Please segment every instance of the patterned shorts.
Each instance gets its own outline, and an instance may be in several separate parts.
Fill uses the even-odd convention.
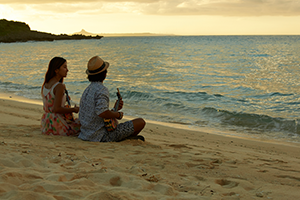
[[[134,133],[134,129],[133,122],[131,121],[126,121],[126,122],[118,124],[117,128],[113,131],[109,132],[107,130],[105,136],[104,134],[100,142],[115,142],[120,141],[125,138],[133,134]]]

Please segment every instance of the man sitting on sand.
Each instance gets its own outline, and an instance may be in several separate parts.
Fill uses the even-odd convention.
[[[108,142],[115,142],[123,140],[127,138],[140,139],[144,141],[143,136],[138,135],[145,125],[145,121],[141,118],[138,118],[133,120],[118,124],[116,128],[112,131],[108,131],[104,123],[104,119],[117,119],[119,120],[123,118],[123,112],[119,112],[123,106],[123,102],[121,98],[117,111],[111,111],[109,108],[109,93],[107,88],[103,84],[107,74],[107,70],[109,66],[109,62],[104,62],[99,56],[95,56],[90,59],[88,63],[86,72],[91,83],[85,90],[82,95],[80,103],[79,118],[81,125],[81,132],[78,137],[83,140],[89,141]]]

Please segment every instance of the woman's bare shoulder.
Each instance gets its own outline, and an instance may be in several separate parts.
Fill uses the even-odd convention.
[[[67,87],[64,86],[66,85],[62,83],[58,83],[55,87],[54,89],[57,90],[63,90]]]
[[[54,94],[56,94],[56,92],[63,93],[65,89],[65,84],[61,83],[58,83],[53,89]]]

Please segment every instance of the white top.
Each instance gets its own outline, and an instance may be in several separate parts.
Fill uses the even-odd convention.
[[[54,88],[61,82],[59,82],[55,83],[50,89],[47,89],[44,85],[43,90],[43,96],[46,96],[50,91],[50,93],[54,98],[55,96],[53,92]]]
[[[55,83],[50,89],[47,89],[44,85],[43,90],[43,97],[45,97],[50,91],[50,95],[51,94],[53,98],[55,98],[54,91],[53,93],[54,88],[61,82],[59,82]],[[62,101],[62,106],[64,106],[66,102],[66,97],[64,96],[66,96],[64,93]]]

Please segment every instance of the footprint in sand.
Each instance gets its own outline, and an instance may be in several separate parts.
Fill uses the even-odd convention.
[[[122,182],[120,177],[118,176],[114,176],[116,177],[111,178],[109,181],[112,186],[121,186]]]
[[[216,183],[220,185],[224,188],[232,188],[238,186],[239,183],[225,179],[218,179],[220,180],[215,180],[215,184]]]
[[[172,144],[167,146],[172,147],[174,147],[172,148],[178,149],[182,148],[193,149],[183,144]]]

